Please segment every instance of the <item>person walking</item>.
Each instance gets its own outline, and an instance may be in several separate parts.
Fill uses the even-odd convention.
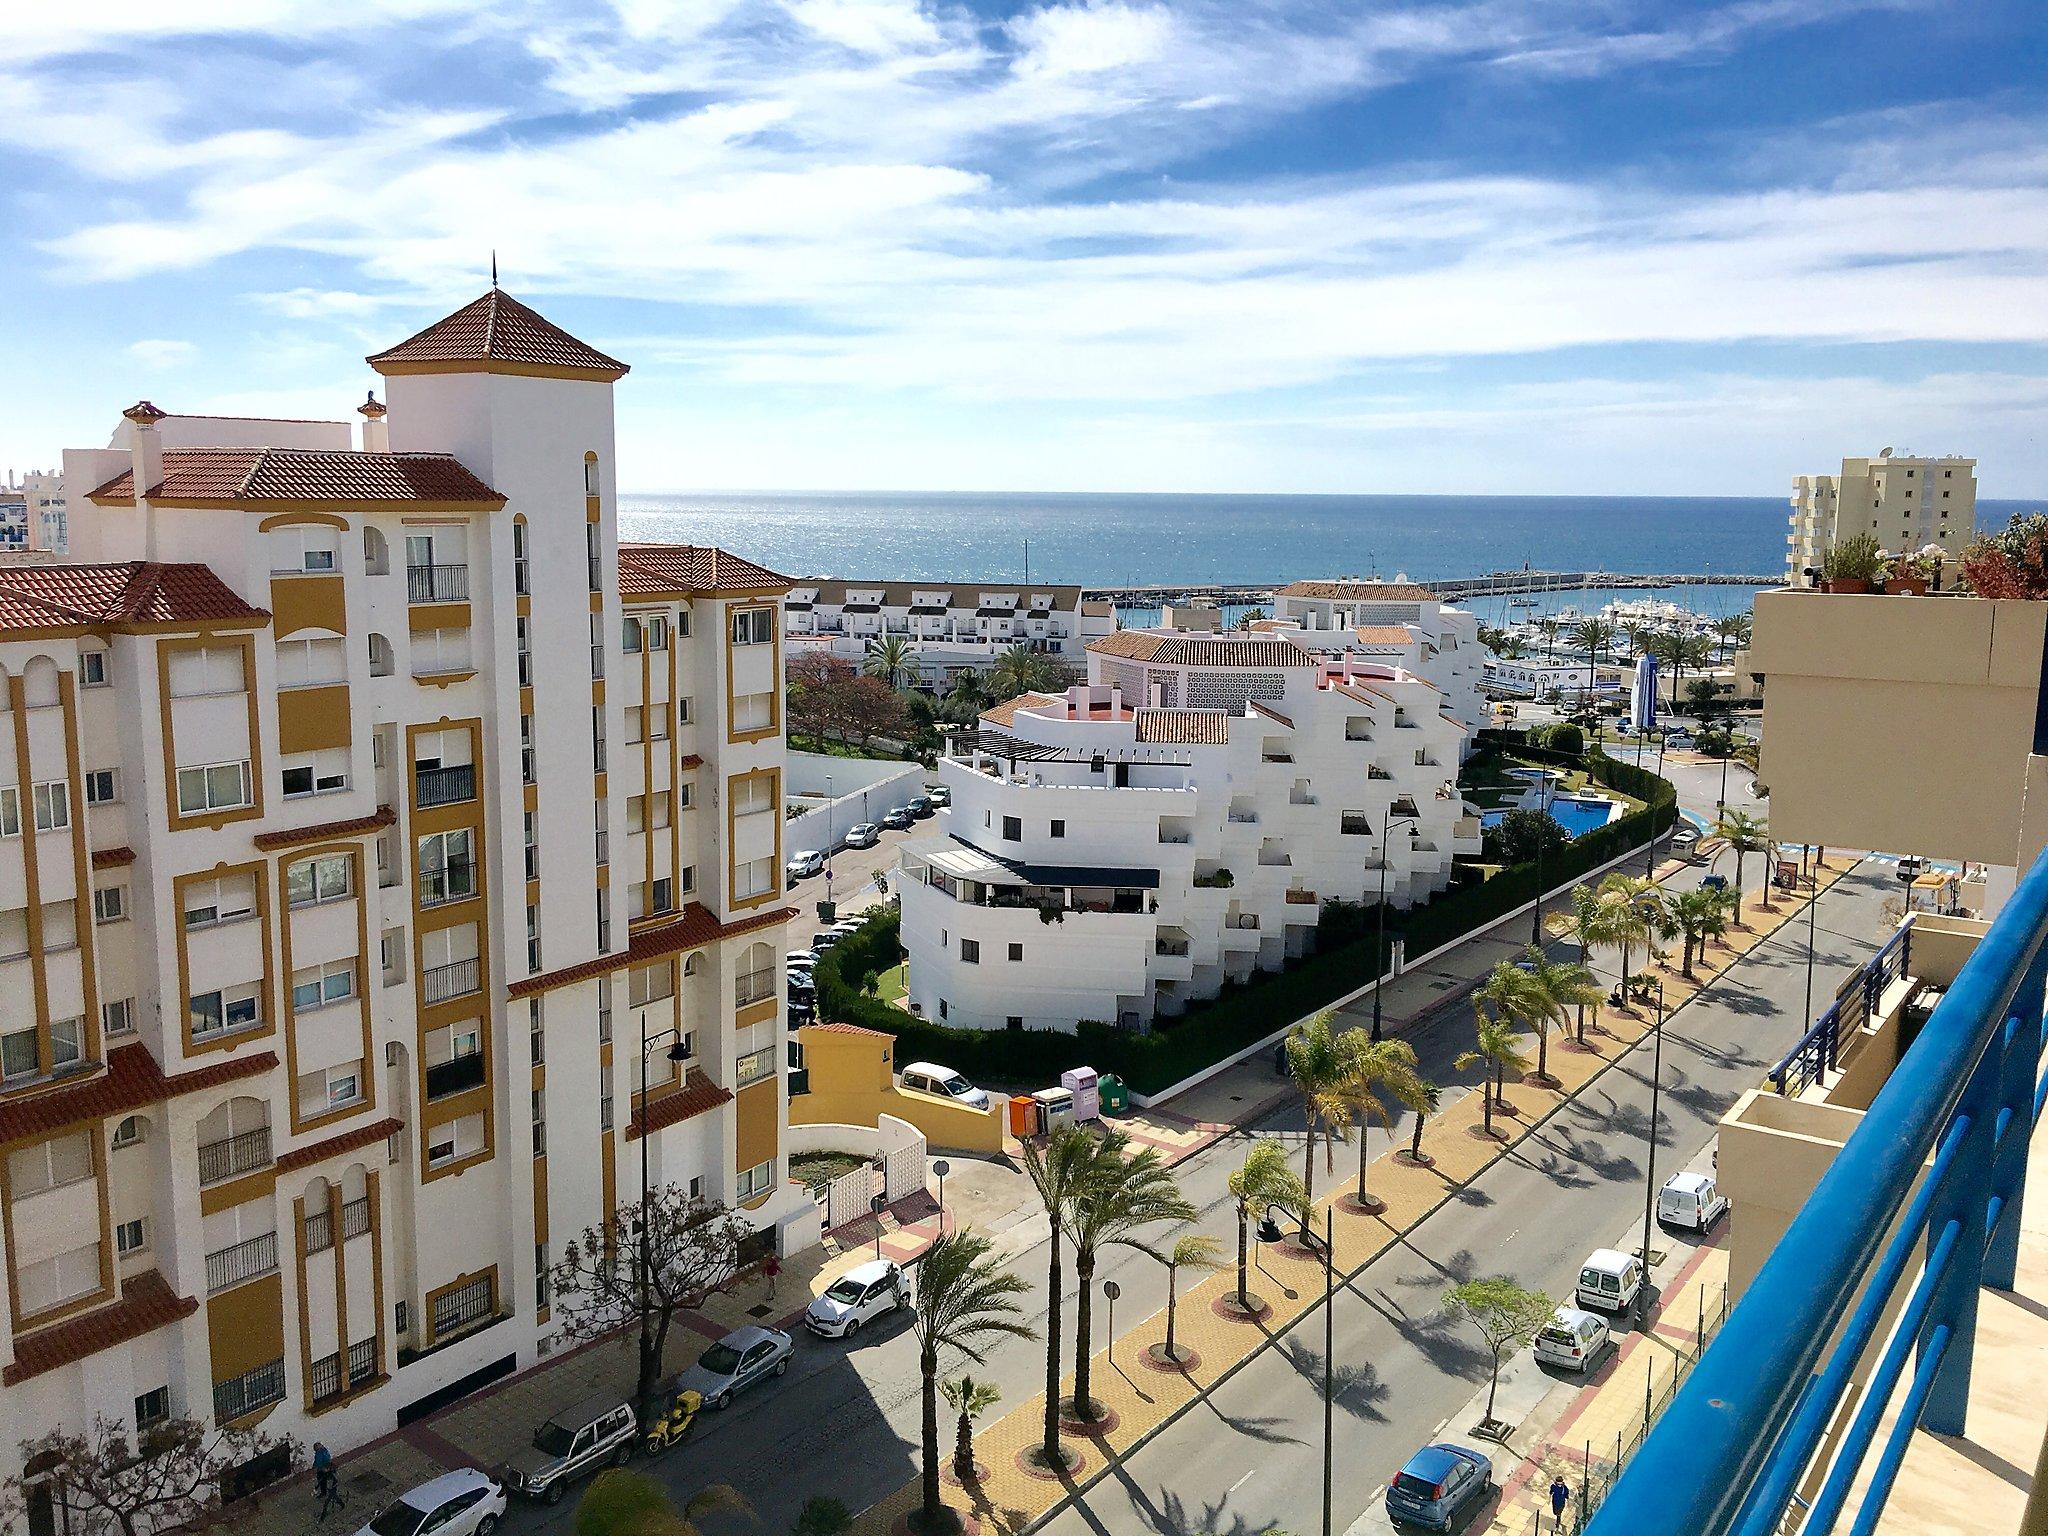
[[[778,1255],[771,1250],[764,1260],[763,1269],[767,1282],[767,1296],[772,1300],[776,1293],[776,1286],[781,1267]]]
[[[1555,1530],[1561,1533],[1564,1529],[1564,1513],[1570,1499],[1570,1487],[1560,1472],[1554,1477],[1549,1489],[1549,1493]]]
[[[333,1507],[345,1505],[346,1501],[341,1494],[331,1452],[322,1442],[316,1441],[313,1446],[312,1462],[319,1505],[318,1519],[324,1521]]]

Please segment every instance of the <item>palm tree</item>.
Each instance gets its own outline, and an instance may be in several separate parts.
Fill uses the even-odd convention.
[[[1254,607],[1242,614],[1234,626],[1236,630],[1249,632],[1254,624],[1266,620],[1269,616],[1262,608]]]
[[[1537,621],[1536,627],[1544,637],[1546,654],[1554,659],[1556,638],[1562,626],[1559,620],[1553,617],[1545,616]]]
[[[1279,1143],[1263,1138],[1254,1141],[1243,1164],[1229,1176],[1228,1188],[1237,1209],[1237,1299],[1240,1310],[1250,1310],[1247,1289],[1248,1233],[1251,1212],[1264,1212],[1271,1204],[1293,1209],[1306,1209],[1304,1186],[1288,1165],[1285,1151]]]
[[[1769,853],[1774,845],[1769,832],[1767,819],[1730,808],[1723,808],[1716,829],[1736,855],[1735,887],[1739,902],[1744,858],[1749,853]],[[1770,893],[1770,874],[1767,858],[1765,876],[1760,894],[1761,904],[1765,910],[1771,910]],[[1735,919],[1739,926],[1741,921],[1738,907]]]
[[[1416,1050],[1405,1041],[1393,1040],[1371,1041],[1352,1030],[1353,1078],[1350,1097],[1358,1122],[1359,1144],[1357,1201],[1362,1209],[1367,1201],[1368,1132],[1374,1120],[1391,1130],[1392,1115],[1381,1093],[1386,1093],[1402,1106],[1413,1110],[1426,1101],[1423,1082],[1418,1072]]]
[[[1511,961],[1500,961],[1473,995],[1475,1011],[1507,1024],[1517,1032],[1536,1031],[1547,1041],[1547,1030],[1557,1018],[1557,1006],[1533,971]]]
[[[1023,1277],[1001,1270],[990,1254],[991,1240],[970,1230],[936,1237],[917,1266],[912,1324],[919,1345],[922,1394],[922,1509],[918,1528],[928,1533],[940,1531],[946,1515],[940,1498],[939,1457],[938,1374],[940,1350],[952,1350],[975,1364],[985,1363],[985,1350],[995,1338],[1033,1336],[1014,1297],[1028,1289]]]
[[[1726,616],[1716,621],[1713,627],[1725,650],[1733,651],[1749,643],[1753,630],[1753,618],[1748,612]]]
[[[1355,1047],[1347,1032],[1341,1035],[1334,1029],[1332,1012],[1325,1009],[1299,1026],[1285,1040],[1285,1055],[1290,1075],[1301,1100],[1305,1123],[1305,1139],[1303,1172],[1304,1210],[1313,1197],[1313,1154],[1319,1133],[1325,1140],[1327,1168],[1334,1172],[1334,1145],[1349,1138],[1352,1087],[1355,1080]]]
[[[613,1536],[617,1533],[632,1533],[636,1536],[700,1536],[700,1519],[713,1513],[736,1513],[753,1519],[753,1511],[746,1498],[728,1484],[711,1484],[696,1492],[678,1509],[665,1485],[651,1475],[618,1467],[599,1473],[579,1500],[572,1521],[573,1536]]]
[[[1627,1005],[1632,958],[1638,946],[1647,948],[1667,923],[1662,909],[1661,890],[1653,880],[1616,871],[1607,875],[1596,889],[1596,896],[1608,909],[1603,929],[1609,935],[1606,942],[1618,952],[1621,970],[1620,995],[1623,1005]]]
[[[879,678],[893,690],[900,690],[906,686],[914,670],[912,650],[908,639],[897,635],[890,635],[870,641],[863,662],[862,670],[867,675]]]
[[[1710,889],[1693,889],[1672,894],[1667,899],[1667,909],[1682,938],[1683,950],[1681,973],[1687,980],[1694,980],[1693,963],[1696,944],[1702,952],[1709,933],[1724,920],[1724,904],[1719,894]]]
[[[1156,1149],[1146,1146],[1132,1155],[1129,1136],[1118,1128],[1098,1137],[1091,1162],[1068,1206],[1069,1235],[1074,1245],[1077,1303],[1075,1322],[1076,1376],[1074,1398],[1076,1416],[1087,1422],[1097,1416],[1091,1393],[1093,1284],[1098,1255],[1103,1248],[1122,1245],[1152,1252],[1136,1235],[1144,1228],[1162,1222],[1189,1222],[1199,1213],[1185,1197]]]
[[[1057,665],[1048,658],[1031,650],[1027,644],[1019,643],[1005,651],[996,661],[990,672],[990,687],[997,697],[1007,699],[1051,683],[1057,672]]]
[[[1526,648],[1523,638],[1510,634],[1504,634],[1493,648],[1497,657],[1503,660],[1518,660],[1525,654]]]
[[[1525,1072],[1529,1063],[1520,1050],[1520,1033],[1508,1017],[1491,1015],[1482,1007],[1475,1006],[1476,1023],[1475,1050],[1460,1054],[1455,1064],[1461,1071],[1478,1064],[1483,1067],[1482,1102],[1484,1129],[1489,1136],[1492,1131],[1492,1114],[1496,1102],[1504,1103],[1504,1082],[1507,1071]]]
[[[973,667],[967,667],[960,670],[953,679],[948,695],[949,700],[969,708],[983,708],[990,700],[989,692],[981,673]]]
[[[1594,670],[1597,657],[1604,653],[1612,642],[1615,632],[1614,625],[1600,619],[1592,618],[1580,621],[1572,631],[1572,646],[1585,654],[1587,666],[1587,701],[1592,699],[1595,683]]]
[[[1062,1239],[1070,1209],[1092,1160],[1095,1138],[1092,1132],[1072,1123],[1053,1128],[1042,1150],[1032,1140],[1024,1143],[1025,1166],[1052,1224],[1048,1248],[1047,1352],[1046,1383],[1041,1451],[1046,1467],[1060,1466],[1058,1397],[1060,1376],[1062,1261]]]
[[[1212,1269],[1220,1266],[1221,1241],[1207,1234],[1187,1233],[1178,1238],[1171,1248],[1161,1253],[1146,1249],[1166,1267],[1168,1282],[1164,1352],[1168,1362],[1178,1363],[1180,1359],[1176,1341],[1177,1273],[1183,1267]]]
[[[1548,1078],[1547,1067],[1548,1028],[1551,1021],[1563,1025],[1568,1010],[1577,1008],[1582,1038],[1584,1010],[1588,1004],[1597,1005],[1603,994],[1603,989],[1591,967],[1582,961],[1551,960],[1536,946],[1529,946],[1527,953],[1529,970],[1539,988],[1552,1004],[1551,1014],[1538,1025],[1539,1050],[1536,1072],[1539,1078]]]
[[[1652,632],[1650,626],[1642,621],[1632,619],[1623,621],[1618,627],[1619,632],[1627,644],[1632,655],[1639,656],[1645,652],[1645,640]]]
[[[1436,1112],[1440,1108],[1441,1092],[1440,1086],[1426,1079],[1419,1082],[1420,1093],[1412,1106],[1414,1117],[1409,1155],[1412,1162],[1422,1164],[1426,1160],[1421,1145],[1425,1119],[1428,1115]]]
[[[954,1476],[963,1484],[972,1480],[975,1472],[972,1436],[973,1419],[995,1406],[1002,1394],[994,1384],[964,1374],[941,1383],[940,1390],[946,1402],[958,1415],[954,1456]]]

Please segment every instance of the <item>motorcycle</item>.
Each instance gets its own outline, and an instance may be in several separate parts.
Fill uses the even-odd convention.
[[[667,1413],[654,1420],[645,1431],[644,1442],[647,1455],[658,1455],[680,1442],[687,1433],[702,1407],[702,1398],[696,1391],[682,1391],[675,1396]]]

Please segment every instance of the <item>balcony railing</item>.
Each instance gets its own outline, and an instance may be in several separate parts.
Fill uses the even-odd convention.
[[[1823,1015],[1769,1075],[1770,1082],[1782,1096],[1795,1097],[1821,1079],[1826,1072],[1839,1068],[1841,1040],[1868,1025],[1887,986],[1906,974],[1910,958],[1911,923],[1910,918],[1872,959],[1845,983]]]
[[[275,1271],[278,1263],[276,1233],[269,1232],[206,1255],[207,1285],[209,1296]]]
[[[1186,957],[1190,952],[1190,941],[1186,939],[1175,940],[1162,938],[1155,938],[1155,953],[1162,956],[1177,957]]]
[[[420,604],[465,601],[469,595],[466,565],[461,564],[409,565],[407,572],[409,603]]]
[[[475,863],[470,860],[456,860],[436,869],[421,869],[418,875],[419,901],[424,909],[473,898],[477,893]]]
[[[415,770],[415,803],[417,808],[424,809],[470,801],[476,798],[475,766],[465,765]]]
[[[744,973],[737,978],[735,1006],[742,1007],[771,998],[774,994],[775,972],[772,966]]]
[[[285,1392],[284,1362],[280,1358],[230,1379],[214,1383],[214,1415],[217,1421],[224,1423],[283,1399]]]
[[[198,1169],[201,1186],[208,1185],[268,1166],[272,1160],[270,1128],[266,1126],[199,1145],[198,1151]]]
[[[420,987],[423,1000],[430,1005],[480,990],[481,984],[479,961],[475,957],[443,965],[423,968],[420,974]]]
[[[426,1073],[426,1098],[433,1101],[480,1086],[485,1081],[485,1059],[480,1051],[427,1067]]]
[[[1766,1260],[1716,1339],[1593,1518],[1592,1536],[1759,1536],[1780,1529],[1789,1512],[1804,1533],[1832,1532],[1853,1492],[1861,1499],[1852,1531],[1874,1529],[1918,1429],[1958,1437],[1965,1432],[1979,1287],[2014,1287],[2028,1146],[2048,1086],[2040,1084],[2044,989],[2048,989],[2048,857],[2034,862]],[[1874,1463],[1865,1464],[1882,1428],[1885,1443]],[[1865,1357],[1889,1327],[1874,1364]],[[1802,1484],[1825,1470],[1818,1489]]]

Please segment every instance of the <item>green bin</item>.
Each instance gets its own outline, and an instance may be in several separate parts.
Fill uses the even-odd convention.
[[[1113,1074],[1102,1074],[1098,1080],[1100,1107],[1105,1112],[1121,1114],[1128,1108],[1128,1088],[1121,1078]]]

